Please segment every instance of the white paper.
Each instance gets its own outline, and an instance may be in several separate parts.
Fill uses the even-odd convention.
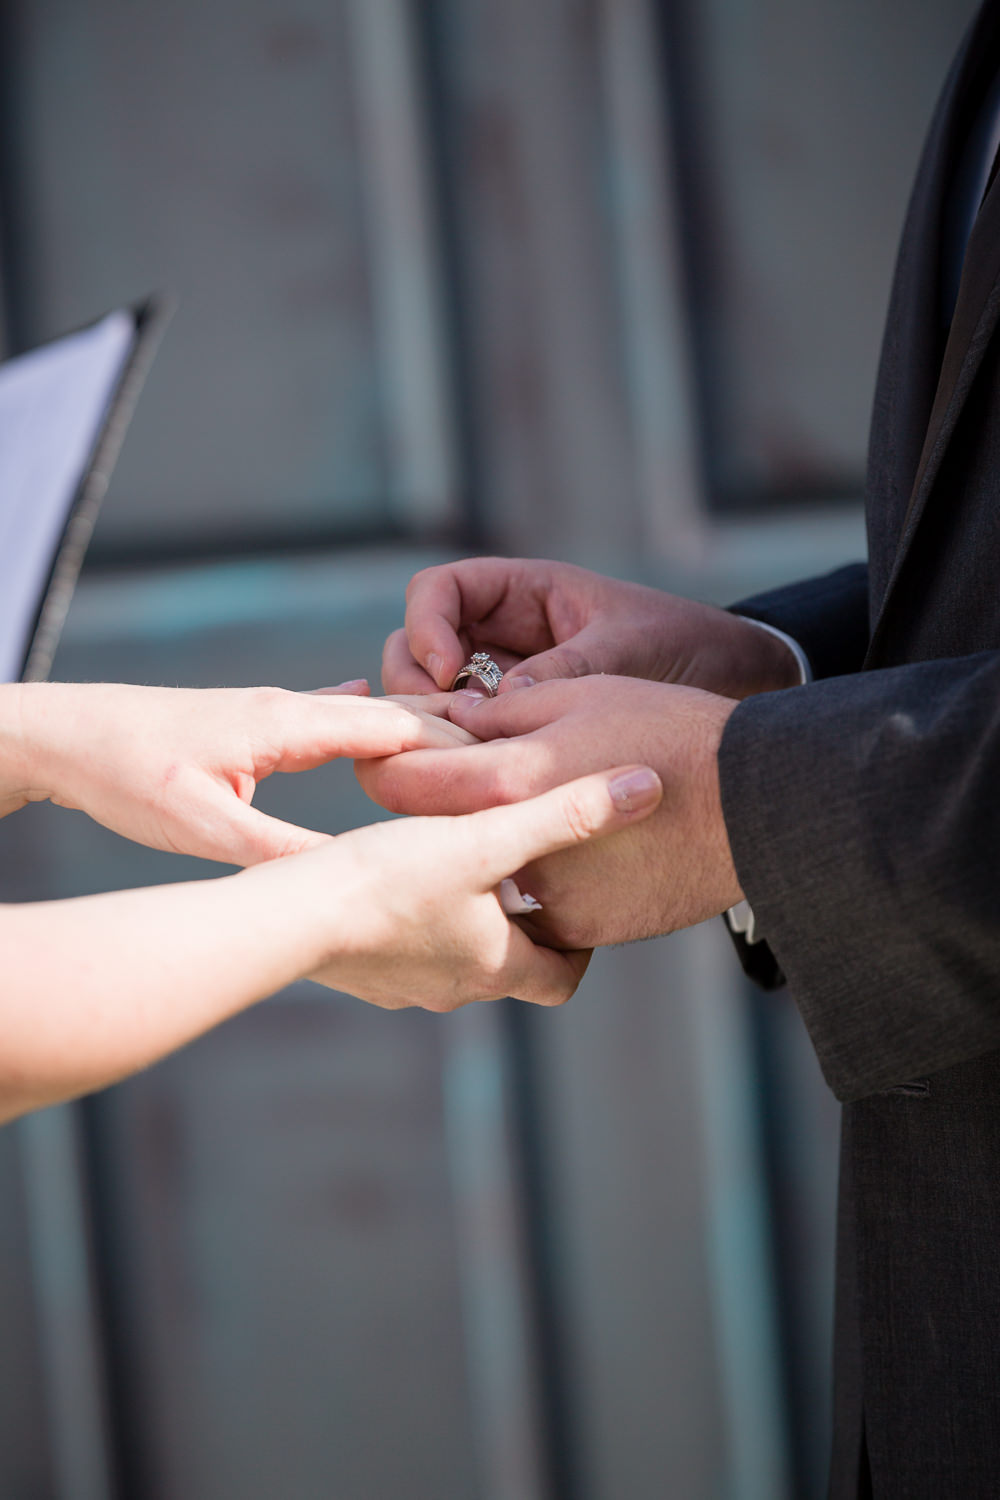
[[[134,341],[135,323],[129,314],[119,310],[81,332],[0,365],[0,682],[18,678],[31,632],[74,497]]]

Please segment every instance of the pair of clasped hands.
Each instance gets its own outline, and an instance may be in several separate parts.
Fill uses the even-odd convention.
[[[218,879],[60,901],[0,907],[0,938],[8,981],[0,997],[0,1118],[93,1088],[145,1065],[230,1015],[299,978],[310,977],[390,1009],[414,1004],[438,1011],[505,995],[550,1006],[573,994],[594,946],[673,930],[720,912],[741,898],[720,810],[716,755],[726,720],[740,697],[795,681],[797,667],[781,641],[724,611],[552,562],[482,558],[432,568],[414,576],[407,593],[406,624],[385,645],[381,700],[361,681],[309,694],[270,689],[185,690],[109,685],[38,684],[0,688],[0,816],[41,798],[81,810],[120,834],[143,844],[239,865],[239,873]],[[391,811],[415,815],[330,836],[283,824],[250,805],[257,783],[271,774],[308,769],[348,755],[366,792]],[[496,697],[448,689],[473,651],[486,651],[506,673]],[[541,907],[511,919],[497,895],[510,878]]]

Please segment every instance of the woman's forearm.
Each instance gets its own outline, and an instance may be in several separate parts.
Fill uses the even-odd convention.
[[[293,859],[219,879],[44,903],[0,906],[0,951],[3,955],[3,979],[0,985],[0,1120],[92,1090],[146,1066],[253,1003],[318,968],[328,955],[333,916],[317,910],[317,894],[301,888]]]

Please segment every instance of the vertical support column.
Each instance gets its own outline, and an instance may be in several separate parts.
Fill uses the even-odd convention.
[[[472,1005],[448,1019],[444,1068],[446,1118],[455,1204],[456,1230],[473,1409],[477,1412],[482,1500],[547,1500],[546,1445],[539,1391],[538,1350],[531,1322],[532,1295],[512,1111],[511,1058],[498,1006]]]
[[[439,529],[458,520],[460,499],[455,416],[450,377],[440,253],[429,154],[428,132],[418,66],[414,18],[409,0],[346,0],[356,81],[360,140],[365,159],[363,175],[370,248],[373,301],[384,404],[391,507],[398,519],[415,528]]]
[[[740,1500],[786,1500],[792,1489],[781,1371],[781,1353],[759,1108],[753,1094],[755,1081],[745,1000],[720,922],[704,924],[683,935],[694,1038],[694,1061],[698,1070],[705,1179],[706,1241],[723,1409],[727,1438],[728,1493]]]
[[[599,0],[602,68],[608,119],[610,175],[615,211],[613,217],[625,366],[644,533],[655,555],[694,563],[703,552],[703,494],[697,450],[697,417],[687,323],[684,313],[683,265],[677,225],[678,206],[664,94],[669,84],[658,62],[659,52],[650,0]]]
[[[57,1500],[112,1500],[114,1490],[110,1452],[104,1362],[94,1296],[77,1116],[73,1106],[63,1106],[28,1116],[17,1124],[22,1161],[37,1318]]]
[[[346,0],[356,73],[375,311],[386,412],[391,503],[398,517],[413,527],[438,528],[459,518],[459,469],[440,253],[429,159],[429,146],[411,0]],[[443,1082],[471,1401],[476,1414],[483,1500],[546,1500],[545,1440],[538,1396],[538,1368],[530,1310],[532,1301],[513,1121],[509,1050],[499,1009],[474,1005],[450,1019],[444,1034]]]

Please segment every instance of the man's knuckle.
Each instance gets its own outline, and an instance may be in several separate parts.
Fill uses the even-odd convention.
[[[382,652],[382,663],[391,662],[396,656],[405,638],[405,631],[400,628],[391,632],[386,639]]]
[[[493,806],[509,805],[523,800],[527,793],[523,775],[516,770],[501,763],[492,768],[486,781],[485,790],[487,794],[484,805]]]
[[[561,647],[557,660],[561,668],[561,674],[569,679],[589,675],[591,671],[590,663],[579,648],[568,644]]]
[[[433,576],[440,571],[440,565],[419,570],[412,575],[406,588],[405,596],[408,603],[415,594],[421,591],[428,581],[432,580]]]

